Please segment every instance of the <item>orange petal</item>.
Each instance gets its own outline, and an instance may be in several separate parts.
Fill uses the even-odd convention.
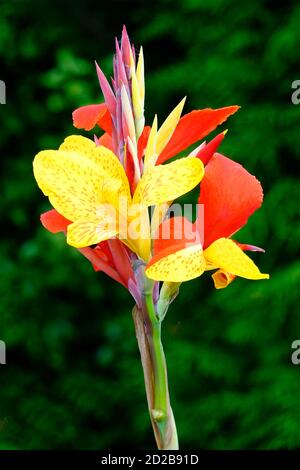
[[[204,247],[208,246],[216,240],[223,237],[229,237],[238,230],[245,225],[250,215],[261,206],[263,198],[263,192],[259,181],[239,164],[224,156],[216,153],[211,159],[205,168],[205,174],[201,184],[200,196],[198,200],[198,204],[204,204]],[[200,233],[202,232],[199,226]]]
[[[113,133],[112,132],[112,122],[110,114],[105,103],[100,104],[96,104],[84,106],[76,109],[72,114],[74,127],[81,129],[82,128],[88,131],[94,128],[96,124],[104,130],[109,134]]]
[[[73,222],[70,221],[60,214],[54,209],[53,209],[41,214],[40,219],[43,226],[48,230],[53,233],[56,233],[66,231],[68,226],[68,225]]]
[[[239,106],[230,106],[218,109],[211,109],[209,108],[201,110],[195,110],[183,116],[180,120],[178,125],[169,142],[158,158],[157,164],[161,164],[170,158],[174,156],[192,144],[202,139],[212,131],[219,125],[223,123],[228,117],[236,112],[239,108]]]

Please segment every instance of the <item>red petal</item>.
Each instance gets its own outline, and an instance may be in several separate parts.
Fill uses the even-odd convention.
[[[184,217],[177,216],[167,219],[161,223],[156,234],[154,241],[154,254],[156,255],[167,250],[169,253],[177,251],[185,247],[189,244],[199,242],[198,237],[198,233],[196,232],[194,224]]]
[[[139,160],[141,159],[144,154],[145,149],[147,145],[148,139],[150,133],[151,127],[149,126],[145,126],[141,135],[139,138],[138,143],[138,154]]]
[[[219,146],[225,137],[226,131],[223,132],[219,134],[200,150],[199,151],[196,156],[200,159],[204,165],[206,165],[217,150]]]
[[[67,226],[72,222],[67,219],[61,215],[54,209],[52,209],[42,214],[40,217],[41,222],[44,227],[51,232],[54,233],[62,232],[67,230]]]
[[[97,145],[101,145],[113,151],[113,145],[112,138],[108,133],[104,133],[97,141]]]
[[[113,279],[120,283],[125,287],[126,287],[124,282],[114,268],[110,264],[106,262],[106,257],[102,250],[97,252],[97,248],[96,250],[88,247],[78,249],[79,252],[83,254],[91,263],[96,271],[102,271]]]
[[[108,241],[106,240],[102,242],[100,242],[94,249],[93,247],[93,252],[97,254],[98,257],[102,259],[105,263],[109,265],[113,268],[115,269],[115,266],[114,261],[109,248]],[[95,272],[96,271],[100,271],[101,269],[94,265]]]
[[[132,156],[130,152],[127,143],[124,148],[124,154],[125,170],[128,180],[130,187],[132,196],[134,193],[135,187],[134,182],[135,168]]]
[[[122,281],[123,285],[127,286],[130,278],[134,278],[133,272],[131,266],[130,260],[127,249],[123,243],[118,239],[112,239],[101,242],[97,245],[93,250],[101,260],[115,270]],[[98,266],[93,263],[94,271],[104,271]]]
[[[128,285],[129,279],[134,277],[128,252],[124,244],[120,240],[115,238],[116,239],[111,239],[107,241],[111,254],[114,264],[116,270],[126,285]]]
[[[228,117],[236,112],[239,108],[239,106],[231,106],[218,109],[211,109],[209,108],[201,110],[195,110],[185,115],[181,118],[177,127],[172,137],[167,145],[158,158],[157,164],[161,164],[170,158],[174,156],[192,144],[202,139],[212,131],[219,125],[223,123]]]
[[[265,250],[263,248],[252,245],[247,244],[243,244],[238,242],[234,240],[233,240],[243,251],[247,251],[260,252],[265,253]]]
[[[250,215],[261,206],[263,198],[263,192],[259,181],[239,164],[228,158],[220,154],[216,153],[210,160],[205,169],[205,174],[201,184],[200,195],[198,201],[199,204],[204,204],[204,247],[208,246],[214,241],[222,237],[228,237],[245,225]],[[201,225],[201,221],[197,222]]]
[[[97,124],[105,131],[110,134],[112,133],[112,122],[110,114],[105,103],[100,104],[95,104],[91,105],[83,106],[75,110],[72,115],[73,119],[73,123],[74,127],[78,128],[82,128],[88,131],[94,128]]]

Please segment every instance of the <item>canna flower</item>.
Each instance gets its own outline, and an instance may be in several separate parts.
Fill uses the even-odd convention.
[[[178,449],[177,433],[168,390],[166,363],[161,342],[161,325],[169,306],[178,294],[180,283],[200,276],[206,271],[214,271],[212,278],[217,289],[226,287],[238,276],[250,279],[265,279],[270,276],[262,273],[244,251],[264,251],[254,246],[237,242],[231,238],[247,221],[251,214],[261,206],[263,195],[260,183],[240,165],[217,152],[225,136],[225,130],[207,143],[201,141],[238,110],[238,106],[196,110],[183,115],[184,97],[160,126],[156,114],[151,126],[146,126],[144,114],[145,96],[144,59],[142,47],[137,55],[124,26],[120,43],[116,39],[116,51],[113,61],[113,77],[110,83],[96,62],[96,70],[104,102],[82,106],[73,112],[74,127],[88,131],[95,129],[96,133],[93,140],[80,135],[71,135],[55,150],[43,150],[35,156],[33,164],[34,175],[38,185],[53,207],[41,216],[42,225],[52,233],[63,232],[66,236],[66,241],[88,259],[95,270],[104,273],[128,289],[135,301],[133,316],[138,344],[140,350],[150,417],[156,440],[159,449]],[[173,201],[200,185],[198,202],[200,209],[195,223],[183,216],[170,217]],[[198,144],[190,153],[186,149],[194,144]],[[182,152],[184,156],[168,162]]]

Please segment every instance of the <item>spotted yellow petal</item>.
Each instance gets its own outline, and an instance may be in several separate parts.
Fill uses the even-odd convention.
[[[159,258],[154,257],[147,266],[145,272],[148,278],[158,281],[179,282],[187,281],[195,278],[201,275],[205,269],[205,259],[203,253],[201,244],[196,244]]]
[[[92,141],[80,136],[72,136],[66,139],[60,150],[47,150],[37,153],[33,163],[34,174],[40,188],[49,199],[54,208],[61,214],[72,221],[93,220],[97,215],[99,204],[109,203],[116,207],[121,196],[130,198],[128,181],[123,168],[115,155],[104,147],[96,147]]]
[[[154,167],[144,173],[136,188],[133,199],[133,204],[142,204],[146,206],[156,205],[164,202],[171,201],[193,189],[201,180],[204,174],[204,168],[202,162],[194,157],[185,157],[171,163]]]
[[[44,194],[48,196],[51,203],[56,210],[65,217],[72,221],[93,219],[96,215],[97,207],[100,203],[104,202],[101,192],[101,186],[104,182],[103,176],[95,163],[86,159],[81,155],[75,153],[60,151],[47,150],[41,152],[35,157],[33,165],[34,169],[34,174],[38,184]]]
[[[87,159],[95,163],[104,176],[121,181],[120,192],[129,196],[130,192],[129,185],[127,177],[123,167],[116,155],[109,149],[103,146],[97,146],[91,139],[78,135],[71,135],[66,138],[58,149],[67,152],[72,152],[78,155],[83,156]]]
[[[75,222],[69,225],[67,231],[67,243],[77,248],[81,248],[92,245],[111,238],[117,234],[116,224],[112,220],[112,222],[107,219],[102,220],[104,221],[92,222]]]
[[[99,160],[99,155],[95,148],[97,148],[95,144],[91,139],[84,137],[80,135],[72,135],[65,138],[62,144],[60,145],[58,150],[69,152],[75,152],[83,156],[97,164]]]
[[[221,289],[225,288],[234,280],[236,276],[226,271],[222,270],[217,270],[212,276],[214,283],[216,289]]]
[[[204,255],[207,262],[223,270],[235,275],[249,279],[257,280],[258,279],[268,279],[270,275],[261,273],[258,268],[254,263],[231,239],[221,238],[214,242],[204,251]]]

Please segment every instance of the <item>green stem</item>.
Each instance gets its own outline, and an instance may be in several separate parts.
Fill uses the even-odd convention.
[[[152,368],[153,380],[153,400],[150,409],[151,417],[154,428],[156,425],[159,436],[158,442],[158,448],[166,450],[174,450],[178,449],[178,443],[177,432],[174,418],[170,403],[168,385],[166,361],[161,340],[161,321],[156,314],[153,299],[152,289],[144,294],[144,306],[143,310],[144,316],[144,321],[146,325],[147,337]]]
[[[152,335],[149,339],[152,352],[154,372],[154,407],[153,414],[156,415],[156,419],[159,424],[163,424],[167,420],[168,402],[168,390],[166,364],[165,357],[161,340],[161,323],[157,317],[155,312],[151,294],[146,294],[146,301],[147,311],[151,322],[152,330]]]

